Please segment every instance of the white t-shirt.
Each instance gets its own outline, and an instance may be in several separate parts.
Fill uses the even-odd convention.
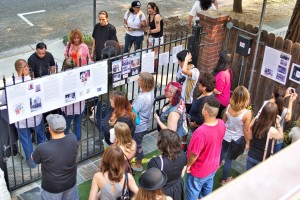
[[[189,15],[193,16],[194,17],[194,21],[198,19],[197,14],[198,13],[202,11],[203,11],[200,6],[200,1],[197,0],[193,6],[191,10]],[[214,4],[212,4],[210,8],[207,10],[217,10]]]
[[[200,74],[199,70],[193,66],[193,68],[189,70],[192,70],[192,76],[188,76],[182,73],[182,70],[180,66],[179,68],[176,76],[176,80],[180,79],[183,75],[186,78],[184,82],[183,82],[181,95],[186,104],[192,104],[193,100],[193,96],[194,90],[197,84],[198,79]]]
[[[131,12],[130,13],[128,17],[128,12],[130,11],[127,11],[124,16],[124,20],[127,20],[127,23],[128,27],[135,28],[140,28],[140,26],[143,20],[147,20],[143,12],[141,18],[140,17],[140,12],[136,14],[135,14]],[[140,36],[144,35],[144,31],[142,30],[132,31],[128,31],[127,29],[126,33],[132,36]]]

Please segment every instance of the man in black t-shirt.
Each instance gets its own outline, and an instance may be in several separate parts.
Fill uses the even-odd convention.
[[[31,55],[28,59],[28,64],[32,71],[31,76],[33,78],[41,77],[47,75],[54,73],[55,73],[55,63],[53,55],[49,52],[45,51],[47,50],[47,46],[42,42],[36,45],[36,52]]]
[[[41,194],[41,200],[56,199],[66,199],[79,200],[79,196],[76,182],[77,170],[77,165],[76,160],[78,148],[76,136],[73,134],[64,135],[64,131],[66,127],[66,123],[65,118],[61,115],[55,114],[51,114],[46,117],[47,122],[49,126],[49,130],[52,139],[44,143],[38,145],[36,149],[32,154],[32,158],[36,164],[41,164],[42,175]]]
[[[116,34],[116,28],[112,25],[108,23],[108,15],[106,11],[100,11],[98,17],[99,23],[95,25],[92,35],[93,39],[91,57],[91,59],[94,60],[94,56],[96,56],[96,61],[98,61],[102,59],[101,54],[102,54],[102,50],[104,47],[105,42],[108,40],[114,40],[118,42],[118,40]]]

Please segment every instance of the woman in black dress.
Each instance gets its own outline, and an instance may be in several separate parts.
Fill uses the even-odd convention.
[[[168,178],[167,183],[163,187],[163,191],[166,195],[171,197],[175,200],[180,200],[184,199],[184,183],[182,177],[182,173],[184,170],[187,163],[187,159],[185,153],[181,149],[180,139],[177,133],[171,130],[167,129],[162,129],[158,135],[157,147],[161,151],[161,155],[151,159],[148,164],[148,169],[154,167],[158,168],[162,171],[166,173]]]

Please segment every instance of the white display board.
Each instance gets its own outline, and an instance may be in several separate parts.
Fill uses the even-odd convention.
[[[183,49],[182,45],[178,45],[178,46],[173,47],[172,52],[172,57],[173,63],[177,63],[178,62],[177,55],[177,54],[183,50]]]
[[[298,65],[294,63],[293,62],[292,67],[290,73],[289,79],[292,81],[296,82],[296,83],[300,84],[300,65]]]
[[[282,84],[285,85],[287,79],[289,66],[290,66],[291,59],[291,55],[272,48],[266,46],[265,49],[262,67],[261,70],[261,75],[262,75]]]
[[[107,65],[107,60],[93,64],[44,77],[18,84],[6,87],[7,103],[9,118],[9,122],[12,123],[50,111],[54,109],[62,107],[103,94],[107,93],[108,74]]]

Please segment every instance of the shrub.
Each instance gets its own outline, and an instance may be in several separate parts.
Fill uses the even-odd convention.
[[[88,34],[83,34],[84,39],[84,43],[87,45],[91,45],[93,40],[92,36]],[[66,36],[63,36],[63,44],[66,45],[68,41],[68,35],[64,35]]]

